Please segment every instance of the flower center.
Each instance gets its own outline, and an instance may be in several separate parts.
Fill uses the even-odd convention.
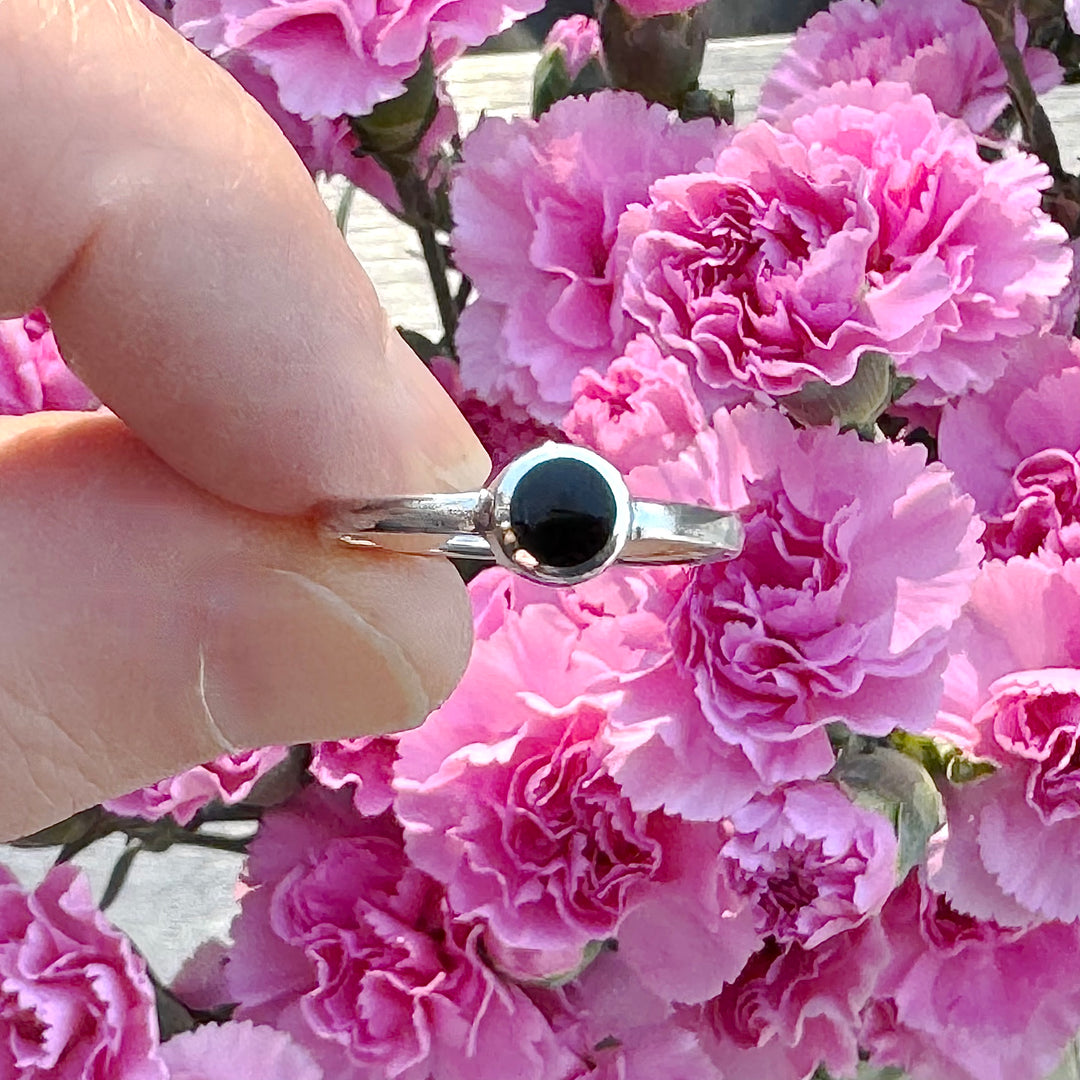
[[[541,758],[524,762],[515,778],[513,802],[516,809],[505,839],[526,868],[543,880],[562,879],[562,887],[578,913],[620,913],[625,890],[643,877],[649,878],[658,869],[661,855],[660,845],[647,835],[642,817],[632,810],[610,778],[598,773],[586,747],[559,754],[557,763]]]
[[[998,520],[989,522],[983,540],[991,557],[1006,559],[1015,555],[1030,556],[1043,547],[1068,558],[1080,553],[1080,465],[1074,454],[1059,448],[1041,451],[1026,458],[1014,470],[1012,481],[1014,506]]]
[[[48,1027],[32,1008],[21,1007],[16,994],[8,992],[0,995],[0,1020],[10,1026],[13,1039],[20,1044],[21,1056],[25,1056],[27,1049],[35,1046],[39,1047],[43,1045]]]
[[[1080,677],[1070,669],[1044,669],[1039,671],[1018,673],[1007,677],[991,687],[992,696],[975,717],[976,723],[989,734],[984,749],[1002,765],[1027,769],[1026,799],[1048,822],[1080,816]]]
[[[950,948],[967,939],[980,937],[982,932],[978,920],[953,908],[944,895],[934,895],[931,907],[924,910],[923,917],[924,930],[931,941],[940,948]]]
[[[819,891],[812,879],[797,866],[789,866],[786,873],[778,874],[767,879],[764,890],[759,898],[759,903],[765,913],[766,925],[781,941],[797,936],[799,914],[817,899]]]

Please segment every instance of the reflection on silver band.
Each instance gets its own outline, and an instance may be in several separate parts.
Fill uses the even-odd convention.
[[[640,565],[693,564],[733,558],[743,550],[743,527],[738,515],[698,506],[631,499],[621,476],[608,462],[587,450],[550,442],[517,458],[485,489],[468,493],[420,495],[328,504],[322,508],[322,528],[345,544],[366,547],[380,547],[380,538],[415,536],[420,542],[412,550],[499,563],[535,580],[550,584],[573,584],[591,577],[615,562]],[[523,478],[539,464],[554,461],[583,461],[600,474],[614,497],[615,512],[605,544],[579,565],[543,565],[517,537],[511,525],[514,492]],[[399,551],[401,546],[390,541],[384,545]]]

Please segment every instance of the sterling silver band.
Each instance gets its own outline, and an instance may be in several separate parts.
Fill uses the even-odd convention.
[[[513,460],[486,489],[466,493],[405,496],[350,503],[338,502],[323,507],[321,520],[327,533],[352,546],[402,548],[388,539],[392,536],[424,538],[414,550],[498,563],[543,583],[570,585],[588,579],[615,562],[640,565],[695,564],[732,558],[741,553],[744,529],[737,515],[700,506],[632,499],[620,474],[610,463],[588,450],[549,442]],[[537,546],[515,532],[515,492],[522,491],[522,481],[542,465],[553,483],[564,477],[568,462],[587,466],[598,473],[611,497],[608,514],[597,519],[611,526],[582,560],[567,564],[565,559],[548,562],[535,554]]]

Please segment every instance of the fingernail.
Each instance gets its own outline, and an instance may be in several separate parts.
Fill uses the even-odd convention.
[[[296,572],[269,568],[244,568],[235,571],[215,589],[201,640],[202,690],[209,722],[216,727],[224,743],[235,748],[303,742],[402,730],[420,723],[433,706],[416,669],[399,644],[362,617],[349,603],[325,586]]]

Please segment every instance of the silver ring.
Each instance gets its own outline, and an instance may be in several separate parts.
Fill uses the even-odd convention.
[[[350,546],[397,548],[391,543],[379,544],[393,534],[431,537],[426,552],[497,563],[540,583],[571,586],[595,576],[615,562],[641,565],[694,564],[734,558],[742,551],[744,536],[738,515],[699,506],[632,499],[623,477],[607,460],[584,448],[548,442],[517,457],[483,490],[465,493],[390,497],[362,502],[325,504],[320,513],[323,529]]]

